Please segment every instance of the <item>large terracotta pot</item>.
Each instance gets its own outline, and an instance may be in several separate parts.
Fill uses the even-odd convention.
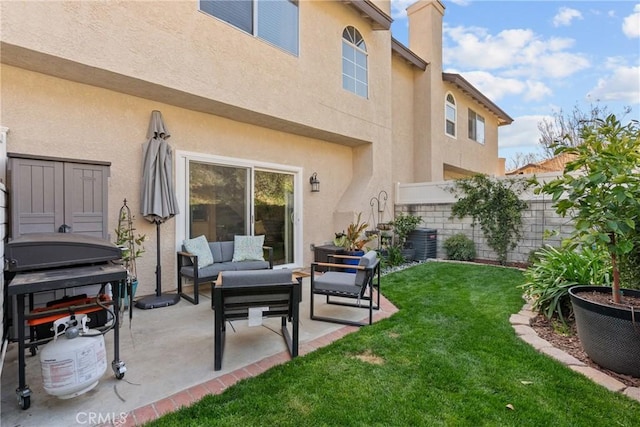
[[[640,377],[640,309],[636,310],[622,307],[615,307],[588,300],[581,293],[597,292],[611,295],[612,291],[611,287],[597,286],[574,286],[569,291],[570,298],[572,303],[579,337],[583,347],[588,356],[596,363],[602,367],[618,373]],[[640,297],[640,291],[625,289],[621,291],[626,295]]]

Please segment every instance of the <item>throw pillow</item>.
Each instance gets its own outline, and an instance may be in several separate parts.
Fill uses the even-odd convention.
[[[264,242],[264,235],[257,236],[234,236],[234,252],[232,262],[256,260],[264,261],[263,249],[262,249]]]
[[[184,240],[183,245],[186,250],[187,251],[197,256],[198,258],[198,268],[200,269],[209,265],[213,264],[214,260],[207,240],[205,236],[202,235],[192,239],[188,239]]]

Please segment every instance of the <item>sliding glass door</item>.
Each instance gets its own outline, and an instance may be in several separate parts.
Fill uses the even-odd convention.
[[[205,235],[209,241],[216,241],[233,240],[234,235],[238,234],[242,235],[248,234],[247,230],[249,183],[249,169],[196,162],[191,161],[189,171],[189,191],[190,233],[191,237]]]
[[[188,160],[188,210],[189,214],[187,232],[190,237],[205,235],[209,241],[232,241],[235,235],[265,235],[265,244],[274,248],[274,265],[295,264],[296,221],[295,216],[295,174],[291,172],[245,166],[211,163],[204,161]]]
[[[280,172],[255,170],[254,206],[255,214],[255,235],[265,234],[265,244],[274,248],[274,263],[279,265],[293,263],[294,221],[294,208],[293,204],[294,186],[294,178],[292,174],[281,173]]]

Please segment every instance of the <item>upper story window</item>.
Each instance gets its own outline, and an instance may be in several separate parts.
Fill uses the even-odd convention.
[[[484,144],[485,142],[485,121],[483,117],[473,111],[474,110],[469,109],[468,114],[468,134],[469,138],[479,143]]]
[[[342,72],[343,88],[365,98],[368,98],[368,81],[367,50],[364,40],[358,30],[351,26],[349,26],[344,29],[342,37]]]
[[[298,34],[298,0],[200,0],[200,10],[208,14],[218,18],[297,56],[299,47]]]
[[[456,137],[456,132],[457,112],[456,103],[455,99],[452,94],[448,93],[446,97],[445,108],[445,131],[448,136]]]

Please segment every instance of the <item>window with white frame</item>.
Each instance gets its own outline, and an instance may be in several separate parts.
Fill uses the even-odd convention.
[[[468,137],[473,140],[481,144],[485,144],[485,122],[484,118],[469,108],[468,115]]]
[[[360,96],[366,98],[368,97],[368,80],[367,49],[363,38],[358,30],[351,26],[344,28],[342,39],[342,72],[343,88]]]
[[[455,99],[451,93],[446,95],[445,110],[445,130],[446,134],[452,137],[456,138],[456,128],[457,114],[456,103]]]
[[[298,14],[298,0],[200,0],[200,11],[222,20],[242,30],[266,41],[297,56],[299,46],[298,35],[299,31]]]

